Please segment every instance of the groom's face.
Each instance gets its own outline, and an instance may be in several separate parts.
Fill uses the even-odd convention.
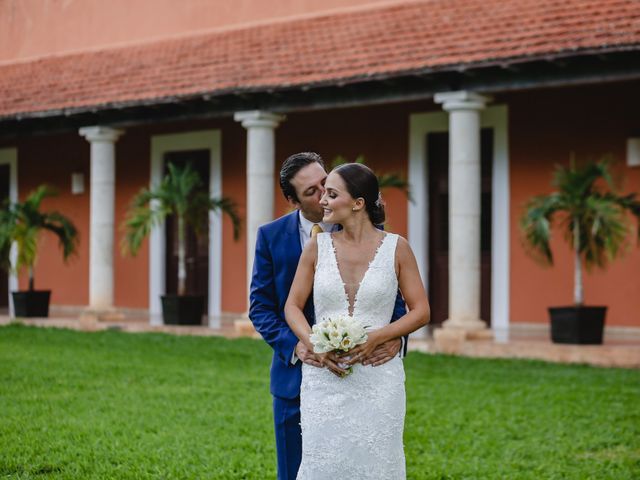
[[[322,166],[318,162],[314,162],[300,169],[293,177],[290,181],[296,192],[298,198],[298,202],[289,197],[289,202],[294,208],[298,208],[306,219],[315,223],[321,222],[323,217],[323,209],[320,204],[320,200],[325,191],[324,186],[327,174]]]

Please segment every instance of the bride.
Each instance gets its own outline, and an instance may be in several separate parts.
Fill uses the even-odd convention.
[[[305,246],[285,308],[286,320],[299,339],[312,351],[310,338],[311,328],[303,313],[304,306],[312,291],[316,320],[350,315],[367,327],[368,340],[339,358],[334,352],[316,355],[324,369],[303,363],[301,393],[302,461],[297,478],[306,480],[344,478],[357,479],[402,479],[406,478],[403,439],[405,408],[404,370],[401,358],[396,357],[380,366],[362,365],[363,361],[383,342],[406,335],[425,325],[429,318],[429,305],[414,256],[406,240],[394,234],[383,232],[374,226],[384,222],[384,208],[380,201],[378,181],[374,173],[364,165],[353,163],[339,166],[328,175],[321,203],[324,209],[324,222],[342,225],[342,230],[334,233],[320,233]],[[398,288],[407,303],[408,313],[390,324]],[[346,368],[352,365],[352,374],[347,374]]]

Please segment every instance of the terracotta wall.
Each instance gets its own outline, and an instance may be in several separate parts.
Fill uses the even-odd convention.
[[[389,0],[250,0],[221,1],[201,0],[95,0],[5,0],[0,3],[0,62],[122,44],[128,44],[209,29],[242,25],[372,4],[390,3]]]
[[[222,132],[223,184],[223,194],[233,199],[237,205],[240,214],[244,220],[241,238],[237,242],[233,238],[231,221],[225,218],[223,227],[222,290],[222,311],[241,313],[247,311],[247,289],[246,274],[247,270],[246,247],[246,130],[238,123],[228,120],[221,125]]]
[[[125,131],[116,144],[116,182],[115,215],[114,282],[114,305],[121,307],[148,308],[149,274],[148,242],[147,240],[136,256],[124,255],[121,246],[123,234],[122,227],[126,214],[126,210],[133,196],[142,188],[148,186],[150,171],[150,146],[149,137],[146,133],[131,129]],[[87,151],[87,162],[89,162],[89,155]]]
[[[557,89],[513,94],[499,100],[508,102],[510,122],[509,130],[511,181],[511,322],[548,323],[547,306],[571,305],[573,297],[573,266],[572,255],[560,232],[556,229],[552,246],[555,256],[555,267],[543,268],[528,257],[521,243],[518,222],[525,202],[533,195],[551,192],[550,182],[554,164],[567,162],[572,151],[578,160],[610,153],[617,159],[616,171],[622,178],[625,192],[640,192],[640,167],[625,167],[627,137],[640,135],[640,94],[640,83]],[[585,275],[585,300],[588,305],[605,305],[609,307],[607,324],[621,326],[640,326],[640,250],[632,237],[629,252],[622,259],[615,262],[605,271],[596,270]]]
[[[44,210],[57,210],[70,218],[78,228],[80,240],[78,254],[65,265],[55,236],[47,232],[42,235],[39,250],[39,255],[35,270],[35,284],[37,289],[52,289],[51,303],[69,305],[86,305],[88,298],[89,232],[89,144],[78,135],[69,134],[65,135],[37,136],[23,139],[10,146],[18,146],[18,193],[21,201],[40,184],[45,183],[57,189],[59,196],[45,200],[42,204]],[[71,172],[85,173],[85,192],[78,195],[71,195]],[[26,288],[29,280],[25,271],[20,276],[20,288]]]

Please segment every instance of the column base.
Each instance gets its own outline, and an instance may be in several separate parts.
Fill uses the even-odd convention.
[[[79,317],[81,328],[85,330],[93,330],[97,329],[97,324],[100,322],[116,322],[125,320],[125,315],[114,307],[102,308],[94,308],[88,307],[87,309],[83,310]]]
[[[493,335],[485,322],[480,319],[447,319],[442,325],[443,329],[452,330],[461,330],[467,333],[467,339],[482,338],[493,338]],[[488,333],[489,337],[486,337]]]
[[[462,353],[465,342],[480,340],[494,340],[494,334],[492,330],[488,328],[485,322],[481,320],[465,321],[458,321],[450,319],[443,323],[443,327],[439,329],[434,330],[433,335],[436,351],[440,353],[455,354]]]

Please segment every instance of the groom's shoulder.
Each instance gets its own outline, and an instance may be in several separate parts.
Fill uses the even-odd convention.
[[[272,221],[261,226],[259,229],[263,231],[263,233],[270,236],[287,230],[293,228],[297,228],[297,217],[298,213],[296,210],[280,217]]]

